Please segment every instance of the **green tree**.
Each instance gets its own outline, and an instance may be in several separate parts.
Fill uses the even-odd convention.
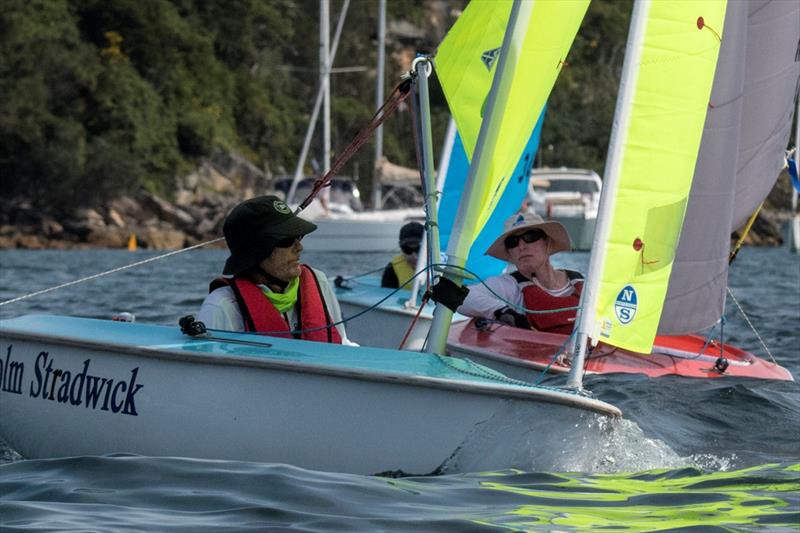
[[[40,204],[81,201],[81,178],[86,161],[87,138],[81,119],[85,106],[84,96],[93,91],[96,78],[101,67],[91,48],[81,41],[66,1],[37,1],[14,0],[6,3],[0,15],[0,103],[0,173],[4,176],[3,196],[25,196]]]
[[[569,66],[562,71],[551,95],[543,127],[539,163],[549,166],[567,166],[593,169],[602,176],[613,116],[632,5],[631,1],[611,0],[593,0],[588,10],[568,57]]]

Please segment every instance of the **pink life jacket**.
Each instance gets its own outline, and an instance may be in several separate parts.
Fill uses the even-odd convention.
[[[291,327],[283,316],[263,293],[259,286],[246,278],[238,276],[216,278],[210,285],[210,291],[226,285],[232,289],[236,297],[245,325],[245,331],[265,333],[278,337],[292,338]],[[307,265],[302,265],[298,291],[299,328],[304,331],[297,338],[314,341],[341,344],[342,340],[337,328],[333,325],[317,279],[312,270]]]

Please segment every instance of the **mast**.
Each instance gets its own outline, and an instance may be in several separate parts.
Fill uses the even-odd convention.
[[[462,269],[466,263],[476,222],[475,214],[480,200],[479,193],[484,190],[489,177],[491,154],[484,154],[484,150],[492,150],[497,141],[504,106],[498,105],[498,101],[505,100],[510,92],[515,57],[509,57],[512,47],[518,51],[525,36],[528,22],[533,8],[534,0],[526,1],[514,0],[499,57],[497,68],[493,79],[467,179],[464,194],[457,213],[447,251],[449,268],[444,272],[444,276],[458,284],[463,278]],[[437,302],[425,351],[432,353],[444,353],[453,311]]]
[[[620,87],[615,113],[597,218],[598,222],[595,232],[590,258],[588,274],[581,297],[580,310],[576,327],[577,335],[577,344],[572,363],[567,385],[578,389],[582,388],[583,369],[589,338],[595,319],[595,310],[600,282],[600,276],[605,257],[605,242],[610,231],[611,215],[615,206],[615,191],[618,185],[623,153],[623,143],[630,117],[631,105],[635,90],[637,70],[641,57],[641,43],[644,36],[650,4],[649,0],[635,2],[632,15],[629,37],[627,43]]]
[[[800,175],[800,93],[797,94],[797,104],[795,114],[796,127],[795,130],[795,152],[794,157],[795,163],[795,167]],[[793,216],[797,214],[798,200],[798,191],[793,188],[793,192],[791,200],[791,207]]]
[[[330,122],[331,118],[330,99],[330,33],[329,16],[330,0],[320,0],[320,77],[321,83],[324,87],[323,104],[323,135],[322,158],[322,174],[325,175],[330,169],[331,139]],[[324,190],[321,196],[323,200],[323,205],[327,205],[327,200],[329,196],[329,189]],[[327,83],[321,81],[326,79]]]
[[[320,76],[321,84],[324,88],[323,103],[323,136],[322,171],[324,175],[330,168],[330,147],[331,143],[330,134],[330,65],[330,38],[329,15],[329,0],[320,0]]]
[[[432,143],[430,105],[428,78],[432,68],[430,61],[426,58],[417,58],[412,65],[412,69],[416,72],[418,95],[418,111],[420,118],[419,130],[422,153],[423,178],[427,192],[425,200],[426,222],[426,247],[431,263],[440,263],[440,246],[438,222],[436,179],[434,175],[434,165]]]
[[[442,149],[439,160],[439,168],[436,173],[435,196],[432,200],[438,222],[439,199],[442,192],[448,171],[455,140],[456,132],[456,127],[455,120],[451,117],[448,124]],[[417,276],[414,281],[406,307],[416,307],[417,297],[420,287],[425,277],[423,276]],[[415,272],[419,272],[428,263],[427,244],[427,238],[425,238],[421,244],[420,252],[416,266]],[[431,259],[430,263],[440,263],[440,252],[437,247],[436,260]]]
[[[378,19],[378,37],[376,79],[376,88],[375,107],[377,111],[382,106],[384,99],[384,73],[385,51],[386,13],[386,0],[379,0],[378,5],[379,10]],[[373,194],[372,204],[374,209],[380,209],[382,206],[382,196],[380,175],[377,169],[383,155],[383,134],[382,125],[379,125],[375,131],[375,149],[373,175],[373,184],[372,188]]]
[[[327,76],[320,81],[314,106],[304,140],[303,146],[299,157],[293,177],[293,180],[286,198],[286,203],[290,204],[293,202],[297,187],[302,176],[303,170],[310,146],[312,136],[316,126],[325,92],[325,88],[329,83],[330,71]],[[344,22],[349,6],[350,0],[344,0],[340,14],[329,57],[329,61],[331,66],[335,58]]]

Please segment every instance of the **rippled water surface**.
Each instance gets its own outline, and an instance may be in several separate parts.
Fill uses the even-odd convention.
[[[523,411],[509,410],[492,422],[515,430],[513,438],[495,439],[501,432],[485,431],[474,434],[446,475],[395,479],[309,471],[286,465],[129,456],[85,457],[26,461],[0,443],[0,531],[255,531],[262,530],[349,531],[419,531],[592,530],[596,529],[798,531],[800,524],[800,386],[795,382],[766,382],[754,380],[690,380],[676,377],[653,379],[636,376],[592,376],[585,383],[601,399],[621,407],[625,419],[542,436],[541,423]],[[107,318],[120,311],[134,312],[138,321],[175,325],[179,317],[197,311],[211,279],[219,273],[226,254],[218,249],[185,253],[0,307],[0,319],[33,312]],[[757,329],[756,335],[729,299],[725,339],[766,358],[758,334],[779,362],[800,377],[800,257],[779,249],[747,249],[740,253],[729,280],[733,293]],[[155,252],[89,251],[0,251],[0,302],[159,255]],[[354,254],[343,256],[306,253],[303,259],[331,274],[352,275],[382,267],[392,254]],[[563,265],[585,270],[587,254],[561,256]],[[488,458],[498,470],[485,472]]]

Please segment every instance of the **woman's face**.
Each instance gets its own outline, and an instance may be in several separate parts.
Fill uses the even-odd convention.
[[[540,270],[543,266],[549,262],[549,237],[545,237],[530,243],[521,238],[518,241],[517,245],[511,248],[507,248],[511,261],[521,273],[526,274],[534,273]],[[526,231],[520,231],[514,235],[521,235]]]
[[[259,264],[264,271],[276,278],[287,283],[301,275],[300,262],[300,253],[304,249],[299,239],[295,239],[293,243],[287,247],[275,247],[270,255]]]

